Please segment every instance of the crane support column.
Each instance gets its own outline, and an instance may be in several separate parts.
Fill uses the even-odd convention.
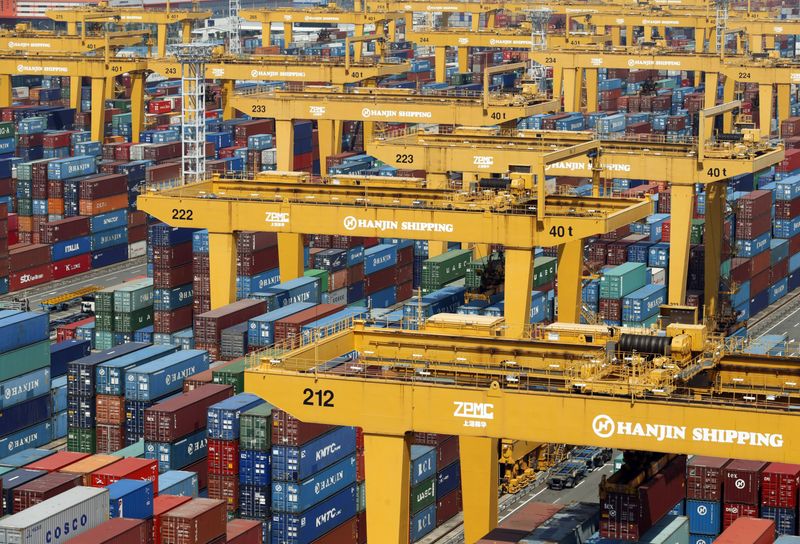
[[[613,46],[618,47],[621,45],[621,29],[619,26],[611,27],[611,41]]]
[[[211,300],[211,309],[215,309],[236,301],[236,241],[234,233],[221,233],[209,232],[209,254],[212,256],[210,260]]]
[[[768,83],[760,83],[758,87],[759,91],[759,126],[762,137],[768,137],[771,133],[771,129],[773,98],[772,84]]]
[[[236,118],[236,112],[232,105],[232,100],[235,88],[235,80],[223,80],[222,85],[222,99],[223,119],[227,121]]]
[[[552,97],[560,102],[563,88],[563,82],[564,72],[563,68],[559,67],[553,66],[552,91]]]
[[[458,62],[459,72],[469,72],[469,50],[468,46],[459,46],[457,49],[458,58]]]
[[[358,41],[354,43],[354,53],[353,60],[356,62],[360,62],[362,58],[363,50],[363,43]],[[363,26],[357,24],[354,28],[354,37],[362,37],[364,33]]]
[[[144,125],[145,116],[144,105],[144,74],[140,72],[136,73],[131,73],[131,80],[132,84],[131,93],[131,120],[132,126],[131,141],[135,143],[140,143],[140,135]]]
[[[304,273],[304,258],[303,235],[294,233],[277,233],[279,257],[280,281],[283,282],[302,277]]]
[[[0,107],[10,107],[12,104],[12,79],[11,75],[7,75],[3,74],[5,75],[0,75]]]
[[[167,46],[167,24],[157,24],[157,51],[159,58],[163,58],[166,56]],[[184,38],[184,43],[189,43],[192,41],[186,42]]]
[[[323,175],[327,174],[327,160],[329,156],[341,153],[342,145],[342,122],[338,120],[322,120],[318,120],[319,140],[319,150],[320,170]]]
[[[558,246],[558,260],[557,264],[558,282],[558,321],[569,323],[580,323],[584,243],[583,239],[578,239]]]
[[[773,35],[765,35],[765,49],[770,50],[774,50],[775,48],[775,36]]]
[[[633,45],[634,43],[634,27],[630,25],[626,26],[626,45],[629,47]]]
[[[723,182],[717,182],[706,185],[706,221],[703,241],[705,250],[704,263],[704,287],[705,313],[708,318],[717,315],[719,308],[719,297],[720,265],[722,253],[722,240],[726,190]]]
[[[681,305],[685,303],[686,285],[690,244],[691,224],[694,207],[694,186],[690,184],[673,184],[671,188],[670,258],[669,263],[669,285],[668,300],[670,304],[677,304]]]
[[[581,70],[577,68],[564,69],[563,75],[564,79],[563,89],[564,87],[564,101],[563,105],[564,111],[568,111],[572,112],[580,110],[581,86],[581,79],[580,74]]]
[[[263,22],[262,25],[262,35],[261,39],[262,43],[262,47],[269,47],[271,44],[271,22]]]
[[[105,91],[104,95],[106,100],[112,100],[116,97],[116,93],[115,89],[116,85],[116,75],[107,75],[107,81],[105,87],[104,86]]]
[[[78,76],[70,76],[70,108],[76,109],[76,112],[80,112],[81,110],[80,106],[81,100],[82,77]]]
[[[464,534],[465,542],[475,542],[497,526],[498,518],[498,464],[497,460],[498,442],[497,438],[488,438],[468,436],[459,436],[459,447],[461,467],[462,496],[464,515]]]
[[[791,107],[791,94],[790,90],[791,86],[790,84],[777,84],[777,115],[778,127],[779,131],[781,122],[789,118]]]
[[[522,337],[530,320],[531,293],[533,280],[533,251],[529,249],[516,249],[506,248],[505,255],[505,316],[508,327],[507,332],[507,337]]]
[[[585,69],[586,87],[586,107],[588,112],[594,112],[598,111],[598,69]]]
[[[447,46],[434,46],[435,60],[435,81],[438,83],[446,83],[446,60]]]
[[[730,77],[726,77],[723,87],[723,103],[733,102],[735,93],[735,85],[736,83],[734,79]],[[729,111],[723,114],[723,131],[727,133],[731,132],[733,128],[733,113]]]
[[[704,98],[705,108],[711,108],[716,106],[718,85],[718,81],[719,77],[717,73],[713,72],[705,72],[705,96]],[[713,134],[714,124],[712,119],[704,125],[705,130],[705,134],[700,136],[705,141],[709,140]]]
[[[91,100],[92,104],[91,127],[91,136],[92,140],[103,142],[104,138],[104,118],[103,113],[105,109],[105,88],[107,84],[105,77],[96,77],[91,79]]]
[[[762,53],[764,50],[763,44],[763,40],[764,36],[756,34],[757,35],[751,35],[749,41],[750,49],[750,53]]]
[[[276,125],[277,171],[293,171],[294,139],[294,126],[292,120],[276,120],[275,125]]]
[[[192,38],[191,34],[192,30],[192,20],[184,20],[182,26],[182,43],[191,43]]]
[[[293,23],[289,22],[290,23],[284,23],[284,47],[289,47],[289,45],[293,39]]]
[[[397,42],[397,24],[395,19],[390,19],[387,24],[387,29],[388,37],[391,42]]]
[[[410,501],[410,446],[408,440],[403,436],[375,434],[364,432],[366,499],[370,518],[367,527],[367,541],[372,542],[389,542],[403,544],[409,543]]]

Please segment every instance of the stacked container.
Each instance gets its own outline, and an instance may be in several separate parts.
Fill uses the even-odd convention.
[[[159,336],[158,343],[168,343],[173,334],[192,327],[193,276],[192,267],[193,246],[192,239],[194,231],[190,229],[173,228],[161,223],[150,226],[149,232],[150,244],[148,248],[148,260],[152,265],[152,273],[155,291],[155,300],[154,333]]]
[[[239,463],[239,513],[242,518],[261,521],[268,519],[271,513],[271,496],[272,492],[270,463],[272,419],[271,415],[274,408],[265,402],[241,414],[240,424]]]
[[[423,294],[428,294],[444,287],[448,284],[465,277],[467,266],[471,259],[472,255],[472,250],[459,250],[451,250],[438,256],[429,259],[423,263],[422,272],[422,281],[421,286]]]
[[[266,303],[262,301],[246,299],[195,316],[194,323],[195,346],[200,349],[207,349],[215,361],[219,356],[221,336],[223,330],[246,321],[266,311]]]
[[[797,515],[798,505],[798,490],[800,486],[800,466],[781,463],[771,463],[765,467],[761,473],[761,513],[760,517],[774,521],[776,535],[798,535]]]
[[[306,276],[320,277],[321,301],[325,303],[338,304],[357,304],[367,293],[364,272],[365,239],[361,237],[354,237],[334,235],[314,235],[311,240],[310,261],[311,269],[306,272]],[[371,293],[377,292],[381,286],[376,283],[372,288]]]
[[[238,299],[248,298],[253,292],[259,292],[279,283],[277,235],[275,233],[244,231],[237,234],[237,278],[236,283]]]
[[[192,260],[193,294],[193,312],[195,316],[210,311],[210,294],[211,290],[210,283],[209,252],[208,230],[198,230],[193,233],[192,238]]]
[[[207,428],[208,444],[208,493],[210,498],[221,499],[225,501],[228,513],[232,516],[238,512],[239,504],[239,457],[240,414],[265,402],[253,394],[243,393],[217,403],[208,408],[208,424]]]

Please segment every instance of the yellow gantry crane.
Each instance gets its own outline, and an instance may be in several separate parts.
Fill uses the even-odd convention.
[[[597,149],[597,142],[591,141],[538,156],[530,162],[536,175],[521,175],[502,190],[472,190],[454,191],[439,180],[412,180],[381,177],[341,176],[319,179],[296,173],[261,173],[248,181],[215,177],[206,182],[144,194],[138,198],[138,208],[173,226],[209,229],[212,309],[235,301],[236,253],[235,232],[251,230],[277,232],[281,281],[286,281],[303,275],[303,235],[309,233],[403,238],[438,242],[457,241],[481,244],[500,244],[505,247],[506,317],[512,334],[521,335],[529,320],[534,250],[537,246],[559,246],[559,262],[567,263],[559,273],[559,308],[577,321],[581,296],[583,238],[611,231],[647,216],[653,207],[647,200],[611,198],[583,198],[546,194],[544,179],[546,165],[589,153]]]
[[[600,140],[601,164],[611,177],[631,179],[663,179],[670,183],[672,201],[669,272],[669,303],[682,305],[685,301],[692,214],[696,184],[704,184],[706,193],[705,256],[705,308],[707,317],[714,317],[718,311],[719,277],[722,243],[722,227],[725,203],[725,180],[739,175],[758,172],[784,160],[784,146],[767,141],[746,141],[744,134],[739,142],[717,141],[710,138],[709,128],[714,118],[738,107],[738,101],[701,111],[699,133],[708,136],[701,143],[691,140],[671,141],[653,136]],[[592,141],[596,137],[590,133],[523,130],[515,131],[461,127],[448,134],[424,131],[379,139],[367,145],[367,152],[388,164],[400,167],[398,159],[402,156],[404,168],[424,168],[429,173],[467,172],[475,176],[525,171],[546,153]],[[577,157],[569,160],[549,161],[543,174],[551,176],[592,177],[592,163],[588,157]],[[574,254],[583,255],[583,241],[575,240]],[[574,321],[560,316],[560,321]],[[559,262],[559,275],[563,268]]]
[[[482,93],[421,92],[404,89],[393,89],[373,87],[361,87],[339,90],[335,87],[310,86],[297,89],[251,92],[235,95],[230,105],[251,117],[275,118],[278,171],[289,171],[293,169],[293,120],[315,119],[319,130],[320,162],[324,170],[327,157],[341,152],[341,121],[362,121],[364,125],[364,142],[372,141],[374,122],[415,123],[454,125],[497,125],[533,115],[560,111],[560,103],[548,99],[532,85],[521,93],[489,92],[489,83],[494,74],[526,68],[525,62],[489,68],[484,74],[484,88]]]
[[[55,53],[60,54],[68,53],[77,54],[100,51],[107,47],[115,49],[142,44],[146,41],[149,32],[135,31],[96,33],[92,33],[85,36],[67,35],[50,32],[34,31],[29,29],[27,25],[17,25],[16,29],[0,31],[0,52],[5,53],[9,52],[24,53],[28,55],[47,54]]]
[[[172,10],[162,11],[151,9],[122,7],[122,8],[109,7],[103,2],[97,6],[78,6],[68,9],[48,10],[44,13],[50,20],[67,23],[67,34],[85,36],[87,32],[87,25],[93,23],[115,23],[121,25],[131,24],[146,25],[155,25],[157,29],[157,53],[159,57],[164,57],[166,53],[168,26],[175,24],[180,24],[182,29],[182,37],[183,43],[189,43],[191,39],[191,30],[194,22],[208,20],[213,14],[209,11],[198,11]]]
[[[796,386],[787,390],[786,382],[794,383],[796,360],[730,354],[722,340],[708,335],[703,325],[669,325],[657,349],[640,349],[657,331],[554,324],[533,332],[533,340],[503,336],[505,325],[500,317],[434,315],[416,330],[371,328],[361,323],[342,327],[322,338],[311,336],[309,342],[283,345],[249,355],[244,388],[304,421],[361,427],[364,431],[368,541],[406,544],[409,536],[409,444],[406,437],[409,431],[459,435],[465,542],[474,542],[497,525],[498,468],[497,439],[593,445],[620,449],[717,456],[794,463],[800,462],[800,437],[787,431],[797,426],[798,416],[792,409],[800,396]],[[732,393],[730,378],[745,376]],[[690,386],[691,378],[702,375],[710,379],[699,381]],[[343,354],[351,354],[346,362],[334,364]],[[618,342],[613,350],[606,347],[611,340]]]

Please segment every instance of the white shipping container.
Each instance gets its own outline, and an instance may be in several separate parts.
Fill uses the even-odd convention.
[[[128,253],[130,258],[145,256],[146,252],[146,240],[135,242],[129,245],[129,249]]]
[[[103,523],[109,519],[109,493],[107,489],[78,486],[33,506],[21,512],[0,520],[0,544],[58,544],[66,541]]]
[[[12,98],[17,99],[26,99],[30,96],[29,92],[29,88],[25,86],[19,87],[12,87]]]
[[[263,165],[272,165],[276,164],[276,148],[272,148],[268,149],[262,150],[262,154],[261,156]]]
[[[651,268],[651,279],[650,283],[654,285],[666,285],[666,270],[663,268]]]
[[[145,143],[146,144],[135,144],[130,147],[130,160],[133,161],[144,160],[144,150],[150,145]]]

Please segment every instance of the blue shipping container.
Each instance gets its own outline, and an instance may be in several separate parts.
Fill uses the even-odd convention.
[[[300,302],[316,304],[320,302],[321,291],[319,278],[307,277],[301,277],[270,287],[258,294],[253,294],[252,298],[256,298],[266,300],[268,311],[273,311],[292,304]]]
[[[185,284],[171,289],[167,288],[163,289],[158,288],[154,289],[154,311],[171,311],[192,304],[193,300],[193,283]]]
[[[65,411],[67,410],[68,404],[67,379],[65,375],[63,375],[56,378],[51,381],[51,390],[52,412],[55,413]]]
[[[410,542],[412,543],[416,542],[429,533],[436,527],[436,505],[432,504],[413,516],[410,522]]]
[[[113,483],[108,486],[111,518],[150,519],[153,515],[153,502],[154,494],[152,481],[122,479]]]
[[[773,520],[775,524],[776,535],[797,535],[797,513],[795,509],[773,507],[761,505],[760,518]]]
[[[182,389],[183,381],[187,377],[209,369],[209,356],[205,350],[181,350],[166,356],[134,368],[127,373],[125,385],[125,397],[129,400],[151,401]]]
[[[416,485],[432,476],[436,473],[436,449],[430,446],[416,445],[411,445],[411,482],[412,486]]]
[[[159,475],[158,484],[158,495],[172,495],[194,497],[198,497],[198,478],[197,473],[193,472],[177,470],[170,470]]]
[[[240,450],[239,455],[239,480],[241,485],[269,486],[271,479],[270,453],[256,450]]]
[[[390,244],[382,244],[365,249],[364,256],[365,274],[367,275],[396,265],[397,261],[397,246]]]
[[[460,463],[457,461],[441,469],[437,474],[436,484],[435,488],[437,501],[443,497],[460,486]]]
[[[300,514],[274,512],[272,516],[271,537],[271,544],[308,544],[357,514],[357,490],[355,485],[351,485],[346,489]]]
[[[343,489],[356,481],[356,456],[352,455],[346,458],[300,482],[286,482],[276,481],[272,482],[271,498],[272,510],[278,512],[302,512]]]
[[[98,251],[92,251],[92,258],[91,269],[93,270],[121,262],[128,259],[128,243],[122,243],[122,244],[114,246]]]
[[[59,242],[57,242],[51,245],[51,257],[53,262],[85,254],[90,252],[90,240],[88,236],[87,236]]]
[[[279,309],[273,310],[259,316],[252,318],[248,321],[248,344],[255,346],[268,346],[274,344],[274,325],[276,321],[314,307],[316,303],[306,302],[295,302]]]
[[[93,252],[98,251],[122,244],[128,244],[128,233],[127,226],[117,228],[99,232],[91,235],[90,237],[91,249]]]
[[[81,395],[87,397],[91,397],[95,394],[96,386],[96,367],[101,364],[148,347],[147,344],[139,343],[128,343],[108,349],[68,363],[68,390],[71,396],[76,396]]]
[[[273,445],[272,450],[271,468],[273,480],[290,481],[295,482],[304,480],[319,471],[354,453],[356,445],[355,438],[355,429],[351,427],[339,427],[300,446],[293,446]]]
[[[6,408],[49,393],[51,388],[50,372],[50,368],[42,368],[26,374],[12,378],[0,384],[0,409]]]
[[[20,431],[38,423],[49,419],[52,413],[51,401],[49,391],[44,395],[0,410],[0,436],[4,436]]]
[[[0,459],[0,466],[19,468],[25,466],[55,453],[54,450],[32,448],[28,448],[15,453],[9,456]]]
[[[14,314],[0,319],[0,353],[4,353],[38,342],[49,339],[49,314],[38,312],[14,312]]]
[[[208,437],[212,439],[235,440],[239,439],[240,414],[265,402],[264,400],[253,394],[247,393],[241,393],[219,402],[209,407],[207,415],[207,431]]]
[[[97,394],[121,396],[125,394],[125,377],[127,371],[175,352],[179,348],[169,345],[160,345],[147,347],[126,355],[98,364],[95,368],[96,375],[95,380],[95,390]]]
[[[712,501],[687,500],[686,506],[687,514],[689,518],[689,527],[690,533],[696,534],[713,535],[719,534],[721,527],[721,503]]]
[[[90,228],[92,233],[100,232],[126,226],[128,222],[128,209],[122,209],[90,217]]]
[[[753,257],[770,248],[770,241],[771,237],[769,231],[759,236],[752,240],[736,240],[736,246],[737,256],[742,257]],[[777,223],[781,220],[776,220],[776,229],[777,227]]]
[[[241,516],[250,519],[266,520],[270,514],[270,485],[260,486],[245,484],[247,485],[240,485],[239,492],[239,507]],[[269,542],[268,538],[265,542]]]
[[[206,430],[202,429],[173,443],[145,441],[145,459],[157,459],[159,467],[159,472],[182,469],[198,461],[207,456],[207,443]]]
[[[52,379],[67,374],[67,363],[86,356],[90,354],[90,342],[86,340],[69,340],[51,344],[50,368]]]

